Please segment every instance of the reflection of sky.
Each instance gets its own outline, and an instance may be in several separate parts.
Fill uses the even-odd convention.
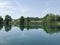
[[[28,32],[25,28],[24,31],[21,31],[18,27],[14,27],[10,30],[12,31],[6,32],[5,31],[4,26],[3,28],[0,32],[0,45],[46,45],[44,44],[49,45],[53,45],[51,44],[55,45],[60,44],[59,41],[60,43],[60,35],[59,37],[60,33],[56,33],[51,35],[46,33],[43,29],[29,29],[29,30]]]
[[[46,16],[44,15],[48,13],[60,14],[60,5],[59,7],[60,3],[60,0],[0,0],[0,16],[4,17],[7,13],[8,14],[12,16],[12,18],[20,18],[21,15],[22,17],[22,15],[26,17],[29,16],[31,16],[34,17],[32,16],[37,17],[35,16],[40,17]]]

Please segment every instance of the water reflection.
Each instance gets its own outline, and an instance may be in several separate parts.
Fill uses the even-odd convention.
[[[11,31],[12,25],[10,24],[5,24],[4,26],[5,28],[6,33],[7,32]]]
[[[26,29],[27,27],[27,31],[28,29],[29,31],[30,25],[27,25]]]
[[[27,30],[33,29],[37,29],[41,27],[39,26],[32,26],[29,25],[25,26],[19,26],[20,30],[23,31],[25,27]]]
[[[47,33],[51,34],[60,32],[60,26],[48,26],[44,25],[46,26],[42,26],[42,30],[43,28],[45,32],[46,30],[46,34]]]
[[[23,25],[19,25],[21,26],[17,26],[15,27],[19,27],[21,31],[24,31],[24,27],[25,28],[29,31],[31,29],[37,29],[35,30],[39,29],[43,29],[46,33],[51,34],[60,32],[60,26],[53,26],[49,25],[51,26],[43,25],[38,25],[40,26],[36,25],[32,26],[33,25],[25,25],[27,26]],[[7,32],[11,31],[12,27],[12,25],[10,24],[5,24],[4,27],[6,32]],[[0,30],[2,30],[3,26],[3,22],[1,25],[0,23]]]
[[[26,26],[19,26],[20,30],[23,31],[25,27]]]
[[[36,30],[40,28],[41,29],[43,29],[46,33],[51,34],[60,32],[60,26],[53,26],[49,25],[51,26],[43,25],[38,26],[34,25],[36,26],[22,26],[21,25],[20,30],[23,31],[25,27],[27,30],[33,29],[37,29]]]
[[[3,26],[3,22],[1,25],[0,23],[0,30],[2,30]]]

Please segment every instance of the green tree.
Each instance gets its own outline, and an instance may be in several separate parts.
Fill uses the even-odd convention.
[[[30,19],[31,18],[27,17],[27,25],[29,25],[30,21]]]
[[[60,16],[58,15],[56,16],[57,20],[55,21],[60,22]]]
[[[21,15],[20,21],[20,25],[23,26],[24,26],[25,20],[26,19],[22,16]]]
[[[20,26],[19,26],[22,32],[24,30],[25,24],[25,19],[22,15],[20,19],[19,18],[20,22]]]
[[[55,24],[57,19],[56,15],[52,14],[47,14],[43,19],[43,23],[46,24],[50,24],[48,25]]]
[[[3,19],[0,15],[0,31],[3,27]]]
[[[0,15],[0,24],[3,23],[3,19]]]
[[[5,17],[5,23],[7,23],[7,24],[11,22],[12,20],[11,16],[7,15]]]

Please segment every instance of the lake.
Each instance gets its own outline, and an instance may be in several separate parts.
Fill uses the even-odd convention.
[[[9,26],[0,26],[0,45],[60,45],[60,34],[59,30],[60,32],[60,27],[47,27],[35,26],[31,26],[26,28],[25,26],[25,28],[23,27]]]

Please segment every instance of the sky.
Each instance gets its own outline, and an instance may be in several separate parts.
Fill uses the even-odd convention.
[[[60,0],[0,0],[0,17],[1,15],[4,19],[5,17],[5,15],[9,15],[14,19],[20,18],[21,16],[28,17],[38,17],[42,18],[43,17],[48,13],[59,14],[60,16]]]

